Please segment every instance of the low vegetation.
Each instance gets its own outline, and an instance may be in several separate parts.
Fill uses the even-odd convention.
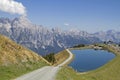
[[[57,54],[55,54],[55,57],[56,61],[54,65],[57,65],[63,62],[69,57],[69,53],[65,50],[63,51],[62,51]]]
[[[44,63],[46,62],[40,61],[36,63],[26,62],[28,63],[19,64],[15,64],[7,66],[0,66],[0,80],[10,80],[20,76],[31,71],[35,70],[44,66],[48,64]]]
[[[43,58],[37,54],[33,52],[32,51],[25,48],[17,44],[8,38],[4,36],[0,35],[0,80],[10,80],[15,78],[19,76],[34,70],[44,66],[47,65],[49,65],[47,61]]]
[[[45,58],[45,59],[53,65],[56,66],[60,64],[66,60],[69,56],[69,53],[65,50],[62,51],[56,54],[55,53],[51,53],[43,57]]]
[[[55,57],[55,53],[52,53],[48,54],[45,56],[44,57],[46,60],[52,64],[54,64],[56,60]]]
[[[119,48],[114,45],[99,44],[101,45],[98,45],[103,47],[103,48],[115,53],[116,54],[116,58],[115,58],[105,65],[101,67],[100,68],[89,72],[81,73],[75,71],[71,68],[67,66],[68,67],[63,67],[58,73],[56,80],[120,80],[120,75],[119,77],[120,73],[120,48]]]
[[[73,46],[73,48],[85,47],[85,44],[78,44],[80,45]]]

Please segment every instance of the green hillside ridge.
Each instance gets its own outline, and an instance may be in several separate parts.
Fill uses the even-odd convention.
[[[108,63],[101,67],[95,70],[83,73],[80,73],[75,71],[71,68],[67,66],[63,67],[62,68],[58,73],[57,76],[56,80],[120,80],[120,47],[116,47],[116,45],[109,45],[101,44],[97,46],[101,46],[106,50],[113,52],[116,56],[116,58],[115,58]]]
[[[56,61],[54,65],[55,65],[55,66],[60,64],[66,60],[69,56],[69,55],[66,50],[64,50],[56,54],[55,55],[55,59]]]
[[[37,54],[32,51],[21,46],[17,44],[8,38],[2,35],[0,35],[0,80],[10,80],[15,78],[19,76],[34,70],[40,68],[44,66],[49,65],[49,63],[43,58]]]

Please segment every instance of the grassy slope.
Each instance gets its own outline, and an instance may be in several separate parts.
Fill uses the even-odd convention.
[[[92,71],[91,71],[87,73],[81,74],[76,72],[71,68],[67,67],[63,67],[59,72],[57,76],[57,79],[55,80],[120,80],[120,52],[119,52],[115,49],[112,47],[104,45],[101,45],[105,47],[104,48],[108,49],[113,52],[117,55],[116,58],[111,61],[107,64],[102,67],[99,68],[99,69]]]
[[[17,77],[21,75],[31,71],[37,69],[46,65],[48,65],[46,61],[40,56],[30,50],[27,49],[19,45],[12,41],[8,38],[1,35],[0,36],[0,80],[9,80]]]
[[[55,57],[56,61],[55,65],[57,65],[61,63],[66,60],[69,56],[69,55],[65,49],[64,51],[62,51],[57,54],[55,54]]]

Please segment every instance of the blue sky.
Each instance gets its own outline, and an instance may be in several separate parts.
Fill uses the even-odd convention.
[[[120,31],[120,0],[14,0],[20,2],[26,7],[27,12],[27,16],[34,24],[43,25],[50,28],[53,27],[59,27],[62,29],[77,29],[84,30],[89,32],[104,31],[112,29]],[[0,11],[0,16],[9,17],[15,17],[19,15],[15,15],[7,13]]]

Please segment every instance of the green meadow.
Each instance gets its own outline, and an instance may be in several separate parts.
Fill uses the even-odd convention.
[[[116,56],[115,58],[103,66],[95,70],[87,72],[82,73],[74,71],[73,69],[67,66],[62,67],[62,68],[58,73],[56,79],[57,80],[120,80],[120,52],[119,47],[114,46],[116,45],[110,45],[100,44],[96,46],[102,46],[103,48],[104,49],[114,53]]]

